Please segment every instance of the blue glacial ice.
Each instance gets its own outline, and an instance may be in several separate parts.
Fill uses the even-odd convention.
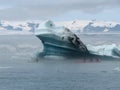
[[[106,45],[108,44],[104,45],[100,45],[96,46],[92,45],[87,45],[87,47],[90,52],[91,53],[97,55],[106,56],[110,56],[115,58],[119,58],[120,56],[120,46],[115,44]]]

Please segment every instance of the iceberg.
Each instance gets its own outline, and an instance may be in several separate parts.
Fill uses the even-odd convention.
[[[42,42],[44,48],[42,52],[38,55],[41,57],[53,55],[54,56],[61,56],[71,58],[76,58],[81,57],[85,59],[85,58],[89,58],[90,60],[95,59],[100,60],[97,58],[107,57],[118,58],[116,59],[120,58],[120,46],[115,45],[117,44],[107,45],[101,45],[97,46],[91,45],[86,45],[81,41],[79,37],[70,30],[68,28],[61,26],[57,26],[50,20],[48,20],[40,24],[36,30],[35,29],[35,34]]]
[[[95,55],[106,56],[112,57],[115,58],[120,58],[120,46],[115,44],[110,44],[112,45],[100,45],[96,46],[92,45],[87,45],[87,47],[90,53]]]
[[[36,30],[35,31],[35,35],[42,41],[44,48],[41,54],[42,57],[52,55],[58,56],[71,57],[73,58],[78,57],[85,57],[89,55],[89,52],[87,48],[84,43],[79,39],[81,38],[78,38],[78,36],[72,32],[67,28],[62,26],[57,26],[50,20],[48,20],[40,24]]]

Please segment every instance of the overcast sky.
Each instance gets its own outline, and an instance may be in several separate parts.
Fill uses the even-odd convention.
[[[115,21],[120,22],[120,0],[0,0],[0,20],[36,20],[44,20],[48,19],[59,20],[74,20],[78,19],[83,20],[91,20],[96,19],[94,20],[99,20],[104,21],[102,20],[109,21]]]

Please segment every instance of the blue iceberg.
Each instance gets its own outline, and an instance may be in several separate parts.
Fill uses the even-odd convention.
[[[97,59],[103,57],[110,57],[119,59],[120,57],[120,53],[119,46],[118,48],[115,44],[109,45],[104,45],[96,46],[90,45],[86,45],[81,41],[79,37],[67,28],[62,26],[57,26],[50,20],[48,20],[40,24],[38,28],[35,31],[35,35],[41,40],[44,47],[43,51],[39,54],[41,57],[53,55],[54,56],[61,56],[69,58],[76,58],[80,57],[85,58],[91,58],[89,59],[93,58]]]
[[[81,38],[76,37],[78,36],[72,32],[67,28],[62,26],[60,27],[55,26],[55,25],[52,21],[48,20],[49,21],[46,21],[39,25],[39,26],[35,31],[35,35],[42,41],[44,48],[41,54],[41,56],[46,56],[53,55],[58,56],[73,57],[73,58],[78,57],[84,57],[88,56],[89,52],[87,48],[80,39]]]

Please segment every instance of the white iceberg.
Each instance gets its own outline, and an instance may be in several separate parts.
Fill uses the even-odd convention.
[[[92,54],[104,56],[109,56],[113,57],[118,58],[120,57],[120,46],[119,46],[115,44],[110,44],[112,45],[98,45],[100,46],[87,45],[87,47],[90,53]]]

